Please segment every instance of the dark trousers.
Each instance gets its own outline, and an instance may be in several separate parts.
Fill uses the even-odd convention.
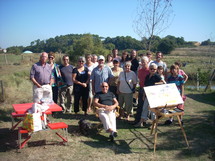
[[[143,88],[139,88],[138,97],[138,102],[137,111],[136,112],[135,119],[134,123],[138,123],[141,119],[141,115],[143,107],[144,100],[143,99],[144,92]]]
[[[53,99],[53,100],[57,105],[58,97],[58,88],[59,87],[56,86],[52,87]]]
[[[118,86],[110,86],[109,89],[109,91],[113,93],[115,95],[117,100],[118,100],[117,87]]]
[[[87,111],[88,103],[89,92],[88,88],[80,88],[80,91],[75,91],[74,89],[74,112],[79,112],[79,104],[81,97],[82,99],[82,111],[86,112]]]

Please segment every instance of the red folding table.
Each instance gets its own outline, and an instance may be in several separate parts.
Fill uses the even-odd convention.
[[[18,121],[14,126],[14,118],[20,118],[24,117],[28,110],[29,109],[31,108],[34,103],[25,103],[23,104],[12,104],[13,108],[15,112],[12,112],[11,115],[12,121],[12,125],[11,130],[14,130],[19,124],[20,122],[21,124],[22,120]],[[62,108],[58,105],[55,103],[49,105],[49,109],[45,111],[45,114],[52,114],[52,112],[57,112],[62,111]]]
[[[17,117],[24,117],[28,110],[29,109],[32,107],[33,103],[26,103],[22,104],[12,104],[13,107],[15,112],[12,113],[12,129],[15,129],[22,120],[17,123],[17,124],[13,126],[14,118]],[[62,142],[66,142],[68,141],[67,136],[68,130],[68,125],[63,122],[58,122],[60,123],[48,123],[48,129],[54,130],[57,129],[62,129],[64,132],[64,134],[66,137],[61,136],[60,134],[56,132],[56,136],[57,135],[64,141]],[[27,142],[31,137],[33,133],[26,130],[21,127],[19,127],[18,130],[18,135],[19,149],[23,148]],[[48,114],[52,114],[52,112],[57,112],[62,111],[62,108],[58,105],[55,103],[51,104],[50,103],[49,107],[44,113],[48,115]],[[26,138],[21,144],[22,134],[25,133],[32,133]]]

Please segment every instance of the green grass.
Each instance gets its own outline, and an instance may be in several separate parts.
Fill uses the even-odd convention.
[[[22,160],[26,159],[31,160],[112,160],[183,160],[197,161],[195,160],[215,160],[215,109],[215,91],[210,91],[205,93],[201,91],[190,90],[186,89],[185,91],[187,98],[185,105],[184,126],[190,146],[188,149],[180,129],[176,121],[175,120],[173,126],[163,126],[165,119],[161,120],[158,127],[158,137],[157,150],[155,154],[153,154],[153,136],[150,135],[150,130],[146,128],[135,128],[127,122],[123,120],[117,120],[118,135],[119,134],[114,144],[108,141],[108,134],[103,131],[98,134],[96,130],[92,129],[88,137],[80,135],[78,124],[79,119],[84,117],[82,113],[78,115],[70,114],[59,114],[54,118],[50,118],[54,122],[59,122],[63,121],[69,125],[69,146],[64,146],[57,143],[61,140],[55,135],[54,131],[45,131],[36,133],[31,139],[28,146],[21,150],[21,153],[17,153],[16,149],[17,143],[17,131],[12,132],[8,130],[11,126],[10,112],[12,111],[12,104],[17,103],[26,103],[32,101],[32,84],[29,79],[29,73],[31,66],[34,62],[29,62],[27,63],[20,63],[20,65],[0,65],[0,80],[3,80],[5,89],[6,97],[5,101],[0,103],[0,160]],[[178,59],[182,61],[189,61],[190,65],[195,66],[195,61],[197,67],[201,65],[201,58],[195,56],[189,59],[184,56],[177,56],[171,55],[165,57],[169,58],[168,62],[170,63]],[[94,124],[99,123],[99,121],[92,112],[87,118],[87,120]],[[186,71],[189,67],[191,71],[193,67],[186,66]]]
[[[161,160],[215,160],[215,149],[214,145],[215,139],[214,135],[215,131],[215,121],[214,123],[215,114],[214,110],[215,106],[215,92],[202,93],[195,91],[186,91],[187,98],[185,106],[184,126],[190,146],[188,149],[176,120],[172,126],[164,126],[163,124],[165,120],[161,120],[158,129],[158,137],[157,150],[155,154],[153,154],[153,136],[150,135],[150,130],[146,128],[135,128],[123,120],[117,120],[118,133],[119,135],[114,143],[108,142],[108,135],[103,130],[101,133],[97,134],[96,130],[91,130],[89,136],[87,137],[80,135],[78,128],[78,123],[79,119],[85,117],[81,114],[77,115],[71,114],[58,114],[56,118],[52,118],[53,123],[63,121],[69,125],[69,145],[67,146],[57,145],[56,143],[60,140],[55,136],[53,131],[48,131],[36,133],[30,141],[30,145],[21,150],[21,154],[15,151],[16,132],[12,134],[8,129],[10,126],[10,120],[1,120],[1,125],[3,125],[0,134],[0,148],[2,152],[0,155],[1,159],[13,160],[18,157],[18,160],[22,160],[27,157],[29,159],[38,160],[104,160]],[[92,113],[86,118],[92,123],[98,123],[98,119]],[[41,143],[41,141],[46,141],[46,144]],[[9,117],[6,114],[4,118]],[[54,143],[54,145],[48,145]]]

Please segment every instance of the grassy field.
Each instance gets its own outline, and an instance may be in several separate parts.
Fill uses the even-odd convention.
[[[85,116],[81,113],[77,115],[73,114],[57,114],[54,118],[50,117],[53,122],[59,122],[63,121],[69,125],[69,144],[66,146],[59,144],[60,139],[55,135],[54,131],[44,131],[35,133],[26,147],[19,152],[16,150],[17,146],[17,131],[12,132],[8,129],[11,127],[11,121],[10,114],[12,110],[11,104],[32,102],[32,85],[29,79],[29,71],[32,64],[38,60],[36,55],[33,61],[20,57],[18,62],[16,56],[12,55],[14,62],[10,61],[10,64],[4,65],[4,58],[1,54],[0,59],[0,80],[3,80],[5,89],[5,101],[0,103],[0,160],[47,160],[121,160],[189,160],[193,161],[200,160],[215,160],[215,91],[210,91],[203,93],[202,91],[186,90],[187,99],[185,105],[184,128],[186,132],[190,146],[191,147],[187,148],[182,134],[177,122],[175,120],[173,126],[163,126],[165,120],[161,120],[158,127],[158,136],[157,151],[153,155],[153,139],[148,128],[135,128],[127,122],[123,120],[117,120],[118,134],[119,134],[114,143],[108,141],[108,134],[103,131],[99,134],[95,129],[91,129],[88,137],[81,135],[78,126],[78,121]],[[165,61],[171,63],[178,59],[181,61],[191,61],[185,68],[186,72],[190,68],[189,64],[196,66],[201,65],[201,59],[196,55],[184,53],[189,49],[183,49],[183,53],[179,49],[177,53],[165,57]],[[91,113],[86,119],[95,125],[99,120]],[[208,55],[204,56],[204,60],[209,62]],[[196,51],[200,54],[199,50]],[[183,58],[187,56],[187,59]]]

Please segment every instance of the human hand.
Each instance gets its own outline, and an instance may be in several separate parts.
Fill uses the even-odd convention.
[[[86,88],[87,86],[87,84],[86,83],[82,83],[82,86]]]
[[[39,84],[35,85],[39,88],[41,88],[43,87]]]
[[[107,111],[111,111],[116,108],[112,105],[110,106],[105,105],[107,106],[105,108]]]

